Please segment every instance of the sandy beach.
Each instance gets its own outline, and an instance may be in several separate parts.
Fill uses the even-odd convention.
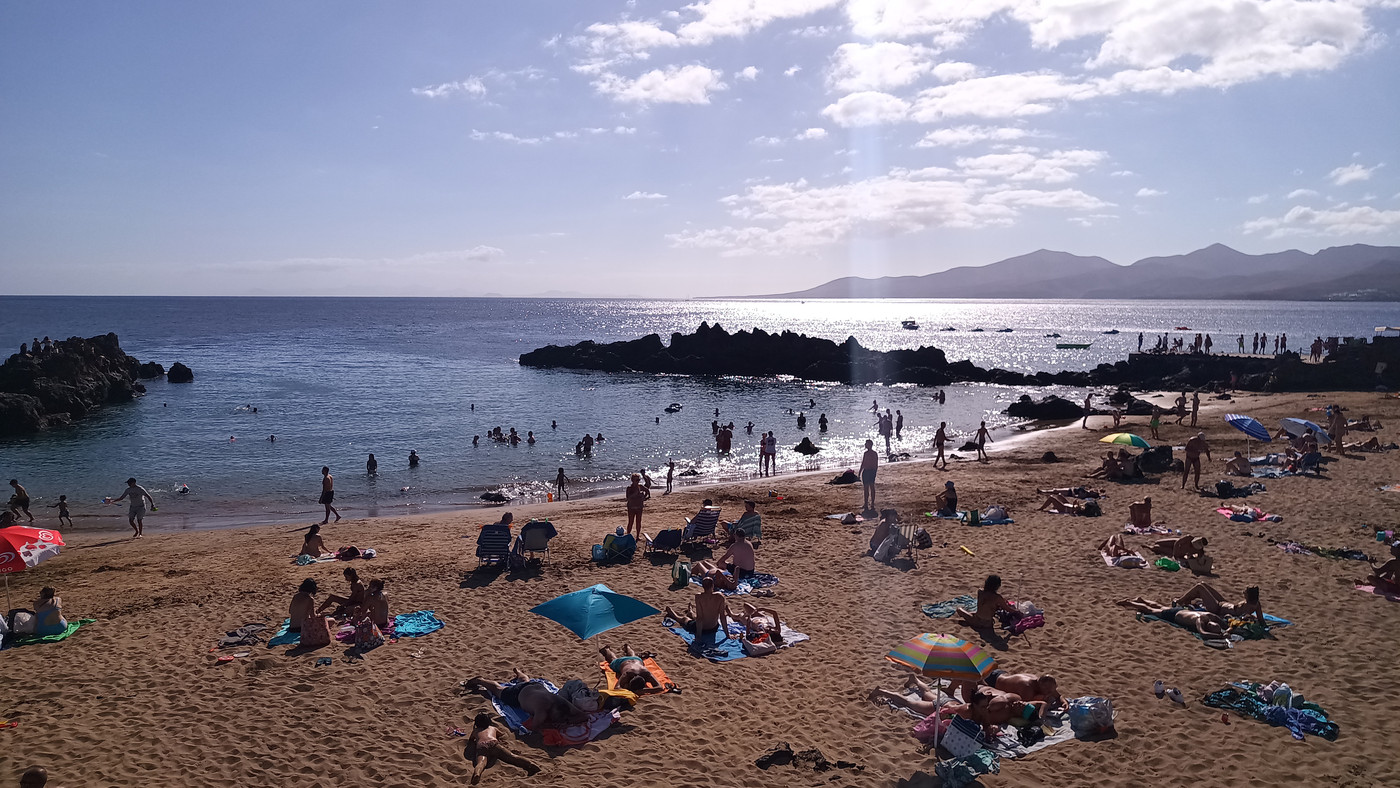
[[[933,760],[909,734],[915,720],[866,699],[872,687],[899,687],[907,673],[882,658],[897,643],[923,632],[946,632],[986,644],[1002,669],[1056,675],[1064,695],[1110,697],[1117,712],[1117,736],[1103,741],[1069,741],[1003,764],[984,786],[1286,785],[1400,786],[1390,689],[1400,683],[1394,652],[1400,605],[1353,589],[1367,564],[1284,553],[1264,537],[1385,554],[1367,524],[1392,524],[1400,497],[1377,488],[1400,479],[1400,452],[1340,456],[1325,465],[1324,477],[1264,479],[1268,491],[1240,501],[1283,516],[1283,522],[1234,523],[1213,511],[1217,505],[1167,474],[1136,485],[1111,483],[1102,518],[1039,514],[1037,488],[1074,486],[1098,463],[1112,419],[1094,416],[1089,424],[1035,433],[981,465],[965,457],[944,473],[925,461],[881,467],[878,498],[929,529],[935,547],[916,552],[918,566],[878,564],[866,554],[873,523],[846,526],[823,516],[860,507],[860,486],[828,486],[826,473],[688,488],[647,503],[645,531],[677,526],[708,496],[735,518],[745,498],[758,499],[765,532],[757,567],[781,578],[770,604],[811,640],[763,657],[717,664],[692,656],[656,615],[584,641],[528,609],[559,594],[602,583],[659,607],[685,605],[693,591],[671,589],[670,561],[596,567],[588,548],[626,520],[620,496],[512,508],[517,521],[548,516],[561,531],[539,570],[476,570],[475,527],[495,519],[495,510],[340,522],[323,530],[328,545],[374,547],[379,557],[353,563],[365,578],[385,578],[392,613],[431,608],[447,625],[440,632],[383,646],[352,662],[339,643],[307,654],[259,644],[228,664],[216,664],[215,642],[226,631],[250,622],[280,624],[297,583],[307,576],[339,594],[344,563],[293,564],[302,536],[294,525],[166,533],[130,540],[126,528],[74,534],[59,557],[9,579],[14,607],[28,606],[41,586],[57,587],[68,619],[96,618],[65,641],[0,652],[0,719],[19,723],[0,732],[0,781],[38,763],[62,786],[427,785],[466,783],[472,770],[453,727],[466,728],[487,700],[456,694],[459,681],[474,676],[505,680],[513,666],[553,681],[600,679],[598,647],[609,644],[651,652],[684,692],[644,698],[608,734],[579,748],[543,748],[534,737],[508,743],[545,767],[537,778],[500,763],[486,772],[484,785],[934,785]],[[1295,624],[1220,652],[1167,625],[1141,622],[1113,601],[1139,595],[1167,603],[1194,583],[1190,573],[1105,567],[1094,546],[1125,523],[1130,502],[1151,494],[1156,520],[1210,540],[1218,587],[1233,599],[1258,584],[1264,609]],[[1231,402],[1203,401],[1200,423],[1213,444],[1202,484],[1223,478],[1223,460],[1245,440],[1220,418],[1225,412],[1249,413],[1269,425],[1334,401],[1383,421],[1382,442],[1395,438],[1400,401],[1377,394],[1241,395]],[[1291,739],[1287,731],[1201,705],[1201,697],[1233,681],[1278,679],[1325,708],[1342,730],[1337,741]],[[1004,578],[1003,595],[1044,607],[1047,626],[1006,642],[924,615],[919,606],[974,592],[990,572]],[[962,506],[999,503],[1011,508],[1016,524],[975,528],[922,516],[947,479],[956,481]],[[786,766],[758,770],[753,760],[782,740],[862,767],[816,774]],[[1152,695],[1155,678],[1183,690],[1185,707]],[[1179,447],[1195,431],[1166,420],[1161,437]],[[1146,417],[1134,417],[1121,428],[1147,436]],[[1040,462],[1047,448],[1064,461]]]

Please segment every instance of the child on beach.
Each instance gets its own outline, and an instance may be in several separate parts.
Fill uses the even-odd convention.
[[[541,767],[526,758],[513,754],[499,742],[499,731],[489,713],[481,712],[475,716],[472,730],[466,750],[466,757],[474,764],[471,784],[478,784],[483,773],[492,760],[500,760],[525,770],[528,775],[533,776],[540,771]]]
[[[67,525],[71,527],[73,524],[68,508],[66,500],[66,495],[60,495],[58,503],[49,505],[49,508],[58,508],[58,517],[61,526],[67,519]]]

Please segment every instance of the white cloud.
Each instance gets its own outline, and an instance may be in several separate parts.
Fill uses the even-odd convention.
[[[642,59],[652,50],[685,46],[703,46],[724,38],[741,38],[776,21],[801,17],[838,4],[841,0],[699,0],[684,7],[681,13],[670,13],[663,15],[672,23],[689,16],[671,31],[658,20],[623,20],[613,23],[596,23],[588,26],[583,35],[570,41],[586,53],[585,68],[596,68],[600,63]]]
[[[961,43],[967,35],[985,20],[1015,5],[1015,0],[978,0],[974,2],[958,2],[954,0],[847,0],[846,12],[854,33],[863,38],[886,38],[895,39],[918,38],[931,41],[943,48]]]
[[[760,136],[750,140],[751,144],[766,146],[777,146],[783,144],[783,139],[775,136]]]
[[[472,76],[462,80],[421,87],[412,88],[412,94],[432,99],[445,98],[460,95],[476,98],[481,98],[488,92],[485,83],[481,77]]]
[[[1315,197],[1320,196],[1318,192],[1312,189],[1300,188],[1287,193],[1286,198],[1291,200],[1298,199],[1305,197]]]
[[[760,71],[757,67],[752,66],[748,66],[736,73],[735,78],[746,81],[752,81],[756,80]]]
[[[1110,177],[1132,177],[1136,175],[1136,173],[1130,170],[1118,170],[1110,173]]]
[[[622,199],[627,200],[663,200],[667,198],[667,195],[653,192],[645,192],[639,190],[624,196]]]
[[[1258,195],[1254,195],[1247,198],[1246,202],[1251,205],[1260,204],[1266,202],[1269,198],[1269,194],[1260,194]]]
[[[1083,150],[1055,151],[1042,155],[1035,149],[1031,148],[1008,153],[997,153],[974,157],[958,158],[956,162],[961,171],[968,177],[1006,179],[1012,181],[1042,181],[1048,183],[1058,183],[1072,180],[1078,176],[1077,170],[1089,169],[1107,159],[1103,151]]]
[[[1373,172],[1381,166],[1366,167],[1360,164],[1350,164],[1332,170],[1328,176],[1335,185],[1339,186],[1355,182],[1369,180]]]
[[[1010,142],[1030,136],[1030,132],[1015,127],[990,127],[969,125],[941,128],[928,132],[919,142],[915,143],[915,147],[937,147],[942,146],[955,147],[964,146],[981,142]]]
[[[794,65],[783,71],[785,76],[790,77],[794,76],[802,70],[802,67],[798,65]]]
[[[503,131],[482,131],[474,129],[468,135],[473,141],[499,141],[522,145],[538,145],[557,140],[576,139],[583,135],[595,136],[608,134],[623,135],[635,134],[636,129],[632,127],[617,126],[611,129],[599,127],[588,127],[575,130],[562,130],[536,136],[525,136]]]
[[[1165,191],[1158,190],[1153,188],[1143,187],[1138,190],[1135,196],[1141,198],[1147,198],[1165,195]]]
[[[1245,233],[1267,233],[1268,239],[1296,235],[1343,236],[1362,234],[1373,234],[1400,230],[1400,210],[1383,211],[1370,206],[1354,206],[1320,210],[1304,206],[1296,206],[1280,217],[1264,217],[1247,222],[1242,226]]]
[[[950,82],[961,81],[972,78],[978,75],[980,70],[976,65],[965,62],[950,61],[937,64],[932,70],[932,75],[943,82]]]
[[[828,138],[828,133],[826,129],[818,127],[813,127],[806,130],[795,135],[793,139],[800,140],[819,140]]]
[[[475,141],[483,141],[492,140],[524,145],[538,145],[548,141],[548,137],[530,137],[520,136],[509,132],[495,131],[485,132],[474,129],[469,133],[469,138]]]
[[[678,67],[674,66],[650,71],[632,80],[610,73],[603,73],[593,85],[601,93],[622,102],[639,103],[674,103],[709,104],[711,93],[723,90],[727,87],[721,80],[722,72],[704,66],[692,64]]]
[[[912,117],[919,122],[934,124],[947,117],[968,116],[990,118],[1008,118],[1048,113],[1066,101],[1081,100],[1095,95],[1095,89],[1089,85],[1072,81],[1060,74],[1046,73],[1006,74],[973,78],[927,89],[919,93],[913,105]]]
[[[849,43],[841,45],[833,55],[828,80],[833,89],[845,92],[874,90],[883,91],[908,85],[931,73],[934,67],[935,52],[927,47],[893,42],[879,42],[871,44]]]
[[[864,126],[899,122],[907,117],[910,107],[907,101],[886,93],[871,91],[848,94],[822,110],[822,114],[828,117],[841,126]]]

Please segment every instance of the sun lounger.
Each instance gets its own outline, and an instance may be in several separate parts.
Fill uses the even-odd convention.
[[[480,563],[492,564],[507,562],[510,556],[511,538],[510,525],[501,523],[494,523],[482,527],[477,540],[476,553]]]

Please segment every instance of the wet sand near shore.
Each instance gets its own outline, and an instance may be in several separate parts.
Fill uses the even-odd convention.
[[[768,604],[812,640],[768,656],[717,665],[695,657],[652,616],[584,642],[528,609],[554,596],[601,582],[659,607],[685,605],[693,592],[671,589],[670,567],[639,554],[631,564],[598,568],[588,561],[588,548],[626,520],[620,495],[511,508],[518,522],[547,515],[561,531],[543,568],[523,571],[476,570],[475,527],[496,518],[494,509],[341,522],[324,528],[327,544],[375,547],[380,557],[352,564],[367,578],[384,578],[393,613],[432,608],[448,625],[443,631],[381,647],[352,663],[337,644],[308,654],[253,645],[250,656],[219,665],[210,649],[224,631],[248,622],[280,623],[298,581],[311,576],[333,594],[343,591],[342,562],[295,566],[301,528],[291,524],[126,537],[126,526],[74,533],[62,555],[9,580],[14,606],[28,606],[42,585],[57,587],[67,617],[98,619],[64,642],[0,652],[0,718],[20,725],[1,732],[0,781],[35,763],[49,768],[52,786],[442,785],[466,782],[472,770],[451,727],[467,728],[486,700],[456,695],[457,682],[476,675],[504,680],[513,666],[554,681],[599,679],[597,647],[608,644],[652,652],[684,693],[645,698],[612,731],[586,746],[555,751],[524,740],[510,746],[546,767],[534,779],[503,763],[486,771],[484,785],[814,785],[932,785],[933,760],[908,733],[915,721],[865,699],[872,687],[897,688],[907,674],[882,658],[893,645],[922,632],[947,632],[987,644],[1002,669],[1054,674],[1066,694],[1111,697],[1119,715],[1116,739],[1067,742],[1010,762],[986,786],[1301,785],[1364,787],[1400,784],[1390,689],[1400,683],[1395,647],[1400,605],[1352,589],[1366,564],[1286,554],[1258,535],[1383,553],[1364,524],[1393,524],[1400,497],[1377,488],[1400,479],[1400,452],[1346,455],[1326,464],[1323,478],[1266,479],[1267,492],[1241,501],[1284,516],[1282,523],[1234,523],[1170,474],[1139,484],[1109,484],[1104,517],[1084,518],[1037,513],[1037,488],[1078,485],[1107,447],[1096,440],[1113,429],[1109,417],[1092,417],[1089,432],[1074,426],[1031,434],[984,463],[956,460],[946,473],[915,461],[880,468],[879,501],[928,526],[935,547],[916,552],[917,564],[879,565],[865,554],[872,524],[845,526],[822,516],[859,507],[860,486],[827,486],[837,471],[683,488],[647,503],[645,531],[677,526],[709,496],[733,519],[748,496],[758,500],[765,534],[757,565],[781,578]],[[1128,504],[1148,494],[1169,526],[1209,538],[1218,576],[1209,581],[1233,598],[1259,584],[1265,610],[1296,622],[1271,640],[1247,641],[1221,653],[1166,625],[1142,623],[1112,601],[1139,595],[1167,603],[1193,583],[1188,573],[1106,568],[1094,545],[1125,523]],[[1221,421],[1225,412],[1249,413],[1269,425],[1334,401],[1382,421],[1381,441],[1396,439],[1400,399],[1350,394],[1242,395],[1232,402],[1203,401],[1200,421],[1215,454],[1201,482],[1213,483],[1244,436]],[[1285,731],[1202,706],[1199,698],[1236,680],[1283,680],[1328,710],[1341,729],[1340,739],[1295,741]],[[1001,574],[1007,598],[1031,600],[1046,611],[1047,626],[1006,643],[924,616],[918,606],[975,591],[989,572]],[[962,505],[1009,506],[1017,523],[976,529],[921,515],[946,479],[956,481]],[[865,767],[819,774],[781,766],[759,771],[752,761],[780,740]],[[1184,709],[1152,695],[1158,677],[1187,695]],[[1168,421],[1162,439],[1180,446],[1194,431]],[[1146,417],[1131,417],[1120,428],[1147,436]],[[1041,463],[1047,449],[1064,462]]]

